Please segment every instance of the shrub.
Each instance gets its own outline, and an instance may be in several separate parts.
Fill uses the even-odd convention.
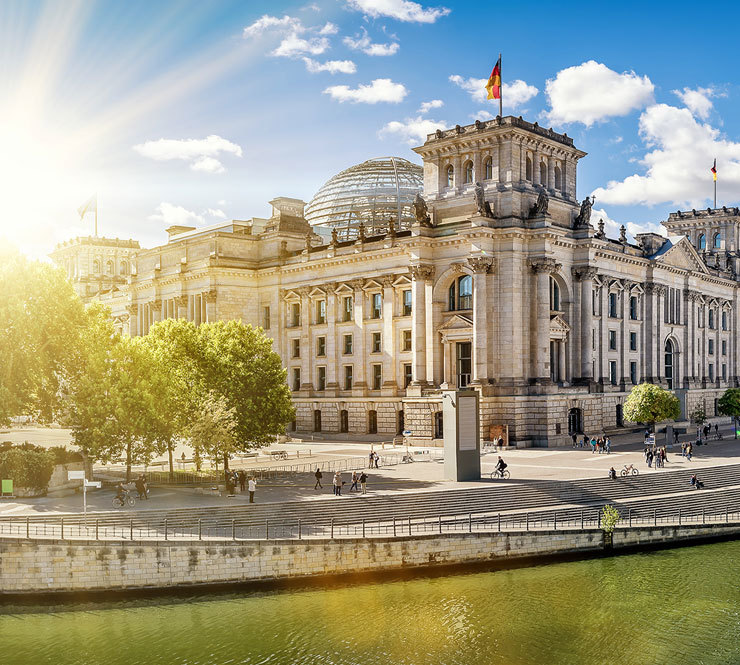
[[[602,530],[606,533],[611,533],[620,520],[619,511],[613,506],[608,504],[603,507],[601,520]]]
[[[48,451],[41,449],[30,450],[21,448],[11,448],[0,452],[0,479],[12,479],[16,487],[25,487],[37,489],[46,489],[52,474],[54,465],[54,455]]]
[[[69,450],[64,446],[54,446],[48,449],[52,454],[54,458],[54,465],[61,465],[84,460],[82,456],[79,452]]]

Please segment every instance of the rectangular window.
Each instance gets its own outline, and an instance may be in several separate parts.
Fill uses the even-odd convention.
[[[301,342],[299,338],[296,338],[292,340],[292,357],[295,358],[299,358],[300,356],[300,346]]]
[[[637,297],[633,296],[630,299],[630,320],[637,320],[638,316],[638,306]]]
[[[353,334],[345,334],[344,337],[344,348],[343,353],[348,355],[353,353]]]
[[[617,317],[617,293],[609,293],[609,316],[613,318]]]
[[[372,353],[381,353],[381,332],[373,332],[372,335]]]
[[[324,391],[326,387],[326,367],[322,366],[317,368],[317,391]]]
[[[411,351],[412,347],[412,341],[411,330],[403,330],[402,333],[402,351]]]
[[[263,309],[263,330],[270,330],[270,307],[266,305]]]
[[[637,349],[637,333],[633,332],[630,332],[630,350],[632,351],[636,351]]]
[[[714,364],[710,363],[709,364],[708,366],[709,370],[709,380],[713,382],[715,380],[714,377]]]
[[[344,373],[344,390],[351,390],[353,382],[353,365],[348,365],[344,367],[345,372]]]
[[[617,346],[617,340],[616,331],[610,330],[608,333],[608,338],[609,350],[616,350]]]
[[[317,348],[316,350],[317,356],[322,357],[326,355],[326,337],[321,336],[317,338]]]
[[[301,372],[300,368],[293,368],[293,391],[300,391],[301,381]]]
[[[631,361],[633,362],[630,362],[630,380],[633,385],[635,385],[638,383],[637,378],[637,364],[635,361]]]
[[[610,361],[609,364],[610,381],[612,385],[617,385],[617,365],[616,361]]]
[[[293,303],[291,306],[291,326],[296,327],[301,325],[301,308],[300,303]]]
[[[725,331],[728,329],[727,326],[727,312],[723,311],[721,315],[721,322],[722,330]]]
[[[726,356],[727,354],[727,344],[725,340],[722,340],[721,345],[721,351],[723,356]]]
[[[710,339],[708,341],[708,354],[710,355],[714,355],[714,340]]]
[[[371,318],[376,319],[381,318],[382,314],[382,296],[379,292],[371,295]]]
[[[373,378],[372,380],[373,390],[380,390],[382,383],[382,364],[373,364],[372,367],[372,374]]]
[[[345,322],[351,321],[353,317],[353,296],[347,296],[343,298],[342,319]]]
[[[597,303],[598,295],[596,290],[592,290],[592,314],[594,315],[598,315],[597,307]]]
[[[725,381],[726,381],[727,377],[727,366],[726,364],[722,364],[722,380]]]
[[[316,303],[316,324],[322,324],[326,323],[326,300],[317,300]]]
[[[409,363],[403,365],[404,384],[404,388],[406,388],[411,384],[412,380],[412,365]]]
[[[410,316],[412,313],[412,290],[403,290],[403,316]]]

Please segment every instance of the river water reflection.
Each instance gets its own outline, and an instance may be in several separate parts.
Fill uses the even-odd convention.
[[[48,608],[4,606],[0,618],[0,662],[16,665],[139,665],[220,665],[229,663],[398,665],[581,664],[740,664],[740,541],[651,553],[510,570],[277,592],[118,601],[107,604],[66,605]]]

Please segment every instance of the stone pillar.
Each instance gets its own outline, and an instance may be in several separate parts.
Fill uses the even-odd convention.
[[[532,361],[534,378],[541,383],[551,383],[550,360],[550,275],[558,270],[561,266],[552,258],[543,258],[529,259],[529,264],[535,276],[536,282],[536,323],[535,342]]]
[[[559,370],[560,382],[567,382],[566,367],[566,340],[561,340],[558,342],[559,346]]]
[[[682,302],[684,323],[682,370],[683,373],[682,380],[683,385],[688,386],[693,377],[693,357],[692,350],[693,344],[692,339],[694,334],[695,326],[693,322],[694,313],[693,292],[687,289],[682,290],[683,300]]]
[[[489,374],[490,362],[489,358],[490,352],[488,312],[496,310],[489,302],[488,275],[494,266],[494,258],[487,256],[468,257],[468,262],[474,274],[473,281],[473,329],[472,352],[472,382],[478,384],[488,384],[492,378]]]
[[[548,156],[547,163],[547,171],[548,181],[547,186],[550,191],[554,193],[555,187],[554,161],[554,159],[550,156]]]
[[[593,343],[593,281],[597,273],[596,268],[585,266],[573,268],[574,275],[580,283],[580,373],[581,382],[594,382],[593,361],[594,354]]]
[[[319,360],[324,360],[326,364],[326,391],[335,391],[339,389],[337,373],[339,365],[337,359],[337,341],[336,328],[338,317],[338,309],[337,304],[338,298],[335,292],[336,287],[336,283],[330,283],[326,285],[327,299],[327,325],[326,352],[326,358]]]
[[[540,154],[539,149],[537,146],[534,151],[533,163],[532,174],[532,183],[536,186],[541,184],[539,162],[540,164]]]
[[[310,393],[313,389],[313,378],[311,373],[313,352],[311,341],[310,325],[311,321],[310,301],[309,294],[312,288],[306,287],[301,287],[295,290],[300,297],[301,309],[300,313],[301,335],[301,351],[300,355],[301,381],[300,392]]]
[[[485,174],[482,167],[483,163],[481,151],[478,149],[473,156],[473,165],[474,173],[473,182],[480,182],[482,183],[485,179]]]
[[[412,386],[428,386],[428,379],[426,369],[426,334],[427,322],[426,299],[426,282],[432,279],[435,270],[433,265],[417,264],[409,267],[412,280],[412,337],[413,377]]]
[[[217,294],[216,290],[211,290],[205,293],[205,299],[206,306],[205,311],[205,322],[210,323],[217,321],[216,312],[216,308]]]
[[[665,300],[667,292],[667,287],[660,285],[656,285],[655,291],[656,303],[655,353],[656,357],[655,364],[656,371],[655,380],[658,384],[664,375],[664,349],[662,341]]]
[[[610,384],[609,359],[609,278],[602,275],[600,291],[600,329],[599,360],[599,379],[602,385]]]
[[[394,279],[394,275],[387,275],[382,278],[383,292],[382,312],[383,320],[382,345],[383,355],[383,372],[382,395],[393,396],[397,394],[398,386],[396,374],[395,350],[397,342],[394,329],[393,320],[395,301]]]
[[[656,324],[656,314],[657,300],[656,285],[649,281],[645,286],[646,312],[645,317],[645,336],[643,353],[645,358],[645,375],[644,380],[650,382],[654,381],[658,375],[658,371],[656,367],[656,337],[657,333]]]
[[[126,309],[129,315],[129,335],[133,337],[141,334],[140,327],[139,311],[139,307],[136,303],[132,303],[127,305]]]
[[[624,280],[621,295],[621,306],[618,311],[621,313],[621,351],[619,359],[619,376],[624,387],[628,390],[630,385],[629,376],[630,359],[629,340],[630,335],[629,322],[629,314],[630,282]]]
[[[366,372],[366,345],[364,319],[365,307],[365,294],[363,290],[364,280],[363,279],[353,280],[350,284],[354,291],[353,300],[355,329],[353,355],[355,360],[354,367],[353,394],[363,395],[367,387]]]
[[[464,180],[462,170],[462,158],[459,154],[454,156],[452,161],[454,172],[454,182],[453,184],[456,191],[460,191],[463,185]]]
[[[175,298],[176,319],[187,319],[188,313],[188,299],[186,295],[180,295]]]
[[[452,342],[445,339],[443,341],[443,385],[444,383],[447,389],[453,387],[453,379],[452,366],[453,362],[452,355]]]

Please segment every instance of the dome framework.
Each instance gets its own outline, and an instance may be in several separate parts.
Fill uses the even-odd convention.
[[[369,236],[388,232],[390,220],[394,220],[396,231],[408,229],[415,220],[413,201],[417,193],[421,193],[423,186],[423,167],[396,156],[371,159],[342,171],[324,184],[306,207],[305,218],[311,225],[336,229],[338,240],[352,240],[358,237],[360,224],[364,224],[365,234]]]

